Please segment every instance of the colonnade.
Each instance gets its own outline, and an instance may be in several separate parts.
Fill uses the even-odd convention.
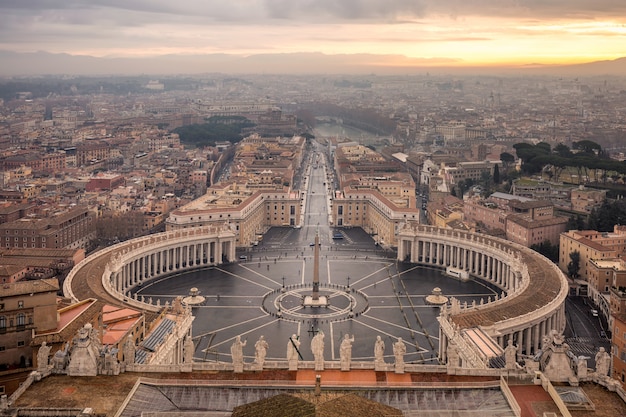
[[[505,296],[492,302],[462,308],[458,305],[447,307],[446,313],[438,320],[447,322],[440,327],[440,358],[445,362],[450,338],[458,340],[457,346],[466,344],[458,339],[463,329],[479,326],[502,348],[506,347],[510,339],[517,346],[520,353],[535,354],[542,346],[544,337],[553,331],[562,332],[566,322],[564,306],[568,290],[567,282],[562,272],[550,261],[528,248],[500,239],[473,233],[463,232],[423,225],[409,225],[399,231],[398,260],[446,269],[450,267],[468,273],[472,276],[489,282],[501,288]],[[471,355],[465,354],[467,361]]]
[[[459,238],[450,241],[444,240],[436,241],[430,236],[418,236],[410,240],[405,238],[400,240],[398,259],[410,260],[410,262],[424,265],[437,266],[444,268],[451,267],[468,272],[469,274],[486,280],[508,291],[515,291],[517,284],[514,271],[511,267],[510,257],[507,253],[491,252],[486,252],[481,245],[473,245]]]
[[[144,310],[158,311],[162,308],[158,305],[153,305],[129,296],[132,289],[146,281],[159,277],[199,268],[231,262],[235,260],[236,236],[227,223],[221,226],[212,226],[170,231],[137,238],[108,247],[89,256],[77,264],[70,272],[64,282],[64,294],[78,302],[73,290],[73,282],[84,282],[99,277],[105,290],[113,297],[134,307]]]
[[[194,242],[176,242],[180,244],[152,245],[153,247],[142,247],[140,253],[130,255],[116,271],[112,271],[111,279],[113,286],[118,292],[125,293],[145,281],[160,276],[179,272],[200,267],[220,264],[234,260],[235,242],[228,240],[224,241],[215,236],[211,237],[207,236],[206,241]]]

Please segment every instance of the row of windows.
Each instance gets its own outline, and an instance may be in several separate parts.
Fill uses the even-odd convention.
[[[18,326],[25,326],[26,324],[26,316],[24,313],[20,313],[16,315],[16,321],[15,325]],[[5,316],[0,316],[0,328],[6,328],[8,323],[10,328],[11,327],[13,326],[13,320],[8,320],[7,322],[7,317]],[[29,319],[29,320],[32,325],[32,319],[33,318]]]
[[[6,237],[4,241],[8,242],[12,239],[10,237]],[[21,239],[25,242],[29,241],[28,240],[28,237],[24,237]],[[31,237],[31,242],[35,242],[36,241],[36,237]],[[20,238],[19,237],[15,237],[13,241],[18,242]],[[44,237],[41,238],[42,242],[45,242],[46,238]]]

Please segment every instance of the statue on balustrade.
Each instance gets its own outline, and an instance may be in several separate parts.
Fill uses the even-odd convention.
[[[340,363],[342,371],[348,371],[350,368],[352,352],[352,343],[355,341],[354,336],[350,338],[349,334],[345,334],[340,346]]]
[[[375,370],[381,370],[385,365],[384,360],[384,356],[385,344],[381,337],[382,336],[377,336],[374,347],[374,352]]]
[[[240,336],[238,335],[235,340],[231,346],[231,353],[232,361],[234,368],[235,372],[243,372],[244,359],[243,356],[243,347],[247,344],[247,340],[242,342]]]
[[[289,339],[287,343],[287,359],[289,366],[289,370],[297,370],[298,364],[298,360],[300,356],[299,352],[299,348],[301,343],[298,336],[294,333]]]
[[[43,372],[47,371],[50,351],[51,347],[47,345],[46,341],[43,341],[41,346],[38,351],[37,358],[37,369],[39,372]]]
[[[261,335],[255,344],[255,363],[258,369],[263,369],[263,367],[269,346],[263,335]]]
[[[124,345],[123,352],[123,361],[125,365],[130,365],[135,363],[135,359],[136,349],[134,341],[134,335],[130,334],[127,338]]]
[[[311,350],[313,354],[315,363],[315,370],[320,371],[324,369],[324,334],[322,331],[318,331],[316,335],[313,338],[311,342]]]
[[[393,344],[393,351],[395,359],[395,373],[404,373],[405,364],[404,361],[404,356],[406,353],[406,346],[403,341],[401,337]]]
[[[513,341],[512,338],[509,338],[507,346],[504,351],[505,361],[505,368],[511,370],[516,369],[517,357],[517,347],[513,345]]]
[[[597,352],[595,357],[596,367],[596,374],[602,378],[606,377],[609,371],[611,359],[609,354],[606,351],[604,347],[600,347],[598,352]]]

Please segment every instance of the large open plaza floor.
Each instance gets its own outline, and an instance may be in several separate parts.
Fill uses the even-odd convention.
[[[425,298],[438,286],[447,297],[453,296],[469,304],[494,297],[498,290],[481,281],[462,282],[445,276],[441,270],[400,263],[375,246],[371,237],[358,228],[342,230],[344,240],[322,239],[320,262],[320,294],[326,295],[330,303],[328,307],[302,307],[301,299],[312,292],[313,248],[307,242],[314,238],[306,235],[307,229],[273,228],[265,237],[262,244],[251,251],[240,253],[247,258],[239,262],[164,278],[143,285],[137,292],[139,296],[171,303],[175,296],[187,296],[192,287],[198,288],[205,301],[193,309],[194,319],[193,330],[196,343],[195,361],[230,361],[230,345],[238,334],[248,343],[243,349],[247,362],[254,359],[254,342],[262,335],[269,341],[268,360],[285,358],[289,336],[299,335],[303,360],[313,360],[309,345],[316,331],[323,331],[325,336],[325,360],[339,360],[339,345],[345,334],[354,335],[353,360],[373,361],[373,346],[377,335],[385,340],[387,361],[393,362],[392,345],[400,336],[407,345],[406,363],[437,363],[439,306],[427,305]]]

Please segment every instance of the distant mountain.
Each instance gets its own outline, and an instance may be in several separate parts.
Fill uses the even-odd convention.
[[[250,74],[255,73],[279,74],[283,73],[302,74],[362,74],[366,73],[389,74],[443,73],[458,74],[496,74],[525,74],[597,75],[612,74],[619,75],[626,74],[626,58],[609,61],[601,61],[584,64],[563,66],[530,65],[511,67],[486,67],[464,66],[462,61],[451,59],[429,59],[411,58],[399,55],[351,54],[330,55],[318,53],[257,54],[246,57],[242,56],[223,54],[189,55],[166,55],[154,57],[121,58],[82,56],[42,52],[30,53],[18,53],[0,50],[0,76],[11,76],[57,75],[61,74],[76,75],[127,75],[150,74],[156,75],[175,74],[226,73]]]
[[[626,75],[626,57],[622,57],[614,60],[610,60],[598,61],[574,65],[562,66],[561,69],[566,71],[573,75],[579,73],[585,75]]]

